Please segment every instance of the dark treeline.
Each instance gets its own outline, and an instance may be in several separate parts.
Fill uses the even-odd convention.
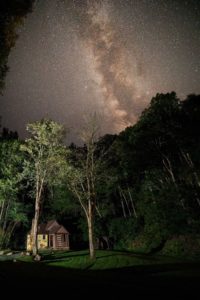
[[[33,5],[35,1],[33,0],[1,0],[0,3],[0,94],[5,84],[5,77],[8,70],[8,57],[12,47],[14,47],[17,37],[17,27],[23,23],[24,17],[32,11]]]
[[[161,249],[165,246],[165,252],[186,251],[185,246],[193,245],[192,238],[199,233],[200,194],[200,182],[199,178],[200,164],[199,150],[200,144],[199,128],[200,122],[200,96],[191,95],[184,101],[180,101],[174,92],[166,94],[158,94],[151,101],[149,107],[145,109],[136,125],[128,128],[117,136],[105,161],[106,174],[110,174],[111,180],[104,185],[103,192],[108,202],[112,207],[112,213],[108,218],[108,233],[115,238],[115,243],[121,243],[122,247],[144,248],[148,253]]]
[[[96,248],[107,248],[141,250],[150,253],[161,251],[166,254],[181,254],[185,255],[198,253],[199,249],[200,219],[200,137],[199,133],[200,117],[200,96],[194,95],[188,96],[186,100],[180,101],[174,92],[166,94],[158,94],[151,101],[149,107],[145,109],[137,123],[133,126],[127,128],[118,135],[106,135],[98,140],[95,145],[94,159],[95,163],[95,217],[94,226]],[[27,159],[27,155],[20,150],[20,146],[23,142],[19,141],[17,134],[4,129],[0,141],[0,225],[1,247],[25,247],[26,232],[31,226],[34,210],[33,182],[26,177],[24,163]],[[71,247],[83,247],[88,240],[86,220],[77,200],[67,182],[69,178],[65,175],[54,183],[45,185],[42,197],[40,217],[40,221],[46,221],[50,219],[56,219],[67,227],[71,233]],[[66,159],[73,167],[76,172],[78,180],[85,175],[81,172],[81,164],[85,157],[87,152],[86,146],[78,147],[72,144],[69,149]]]

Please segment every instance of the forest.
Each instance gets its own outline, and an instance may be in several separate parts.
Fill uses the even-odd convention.
[[[98,138],[98,115],[91,116],[87,121],[81,135],[83,142],[82,146],[77,146],[73,144],[66,146],[64,140],[65,131],[62,125],[50,120],[46,119],[27,125],[30,137],[24,141],[19,139],[17,133],[3,128],[0,143],[1,158],[0,163],[0,206],[1,248],[25,249],[26,233],[31,227],[32,218],[45,222],[52,219],[56,219],[67,227],[71,234],[71,247],[75,249],[87,248],[88,238],[94,249],[118,249],[140,251],[146,253],[153,253],[159,251],[164,254],[173,255],[198,255],[200,243],[199,235],[200,187],[200,162],[199,158],[200,142],[198,129],[200,124],[200,95],[189,95],[183,102],[178,99],[175,92],[164,94],[157,94],[151,101],[150,105],[144,110],[136,124],[127,128],[118,135],[106,135]],[[38,200],[39,212],[35,217],[35,204]]]

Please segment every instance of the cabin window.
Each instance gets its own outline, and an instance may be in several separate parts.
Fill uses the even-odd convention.
[[[63,242],[67,241],[66,240],[66,237],[64,233],[63,235]]]
[[[46,235],[43,235],[43,240],[45,240]]]

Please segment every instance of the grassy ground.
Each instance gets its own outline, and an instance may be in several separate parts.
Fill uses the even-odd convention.
[[[46,286],[52,288],[62,287],[68,291],[78,294],[88,293],[89,289],[93,289],[99,293],[106,293],[107,290],[116,296],[122,293],[127,293],[131,292],[143,295],[146,294],[159,294],[174,293],[173,290],[180,295],[188,293],[190,295],[199,290],[200,274],[200,262],[184,261],[166,257],[156,256],[142,255],[130,253],[113,251],[97,251],[97,255],[95,260],[91,261],[87,251],[65,252],[56,252],[52,253],[48,251],[42,253],[42,262],[33,262],[31,257],[23,256],[5,257],[1,257],[0,266],[0,282],[4,284],[12,284],[19,288],[31,288],[33,284],[38,288],[43,288]]]

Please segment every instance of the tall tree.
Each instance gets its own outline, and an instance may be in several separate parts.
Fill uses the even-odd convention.
[[[78,200],[83,210],[86,217],[88,228],[89,249],[90,253],[90,258],[93,259],[95,258],[94,235],[94,222],[95,210],[97,209],[96,194],[96,186],[97,174],[96,170],[97,166],[97,161],[95,156],[96,144],[99,128],[98,123],[98,119],[96,113],[87,119],[80,135],[81,138],[85,146],[78,151],[75,163],[67,172],[67,183],[69,188],[73,193]]]
[[[31,136],[28,140],[27,138],[25,142],[21,147],[21,150],[27,152],[27,159],[24,165],[24,173],[28,175],[28,180],[32,182],[34,186],[35,202],[35,211],[34,218],[32,224],[32,228],[31,233],[33,254],[34,256],[38,253],[37,240],[37,236],[38,224],[40,213],[41,204],[42,198],[42,193],[44,189],[45,185],[52,183],[58,178],[58,176],[66,162],[66,148],[63,144],[63,140],[65,131],[63,126],[51,120],[45,119],[34,123],[27,124],[27,129]]]

